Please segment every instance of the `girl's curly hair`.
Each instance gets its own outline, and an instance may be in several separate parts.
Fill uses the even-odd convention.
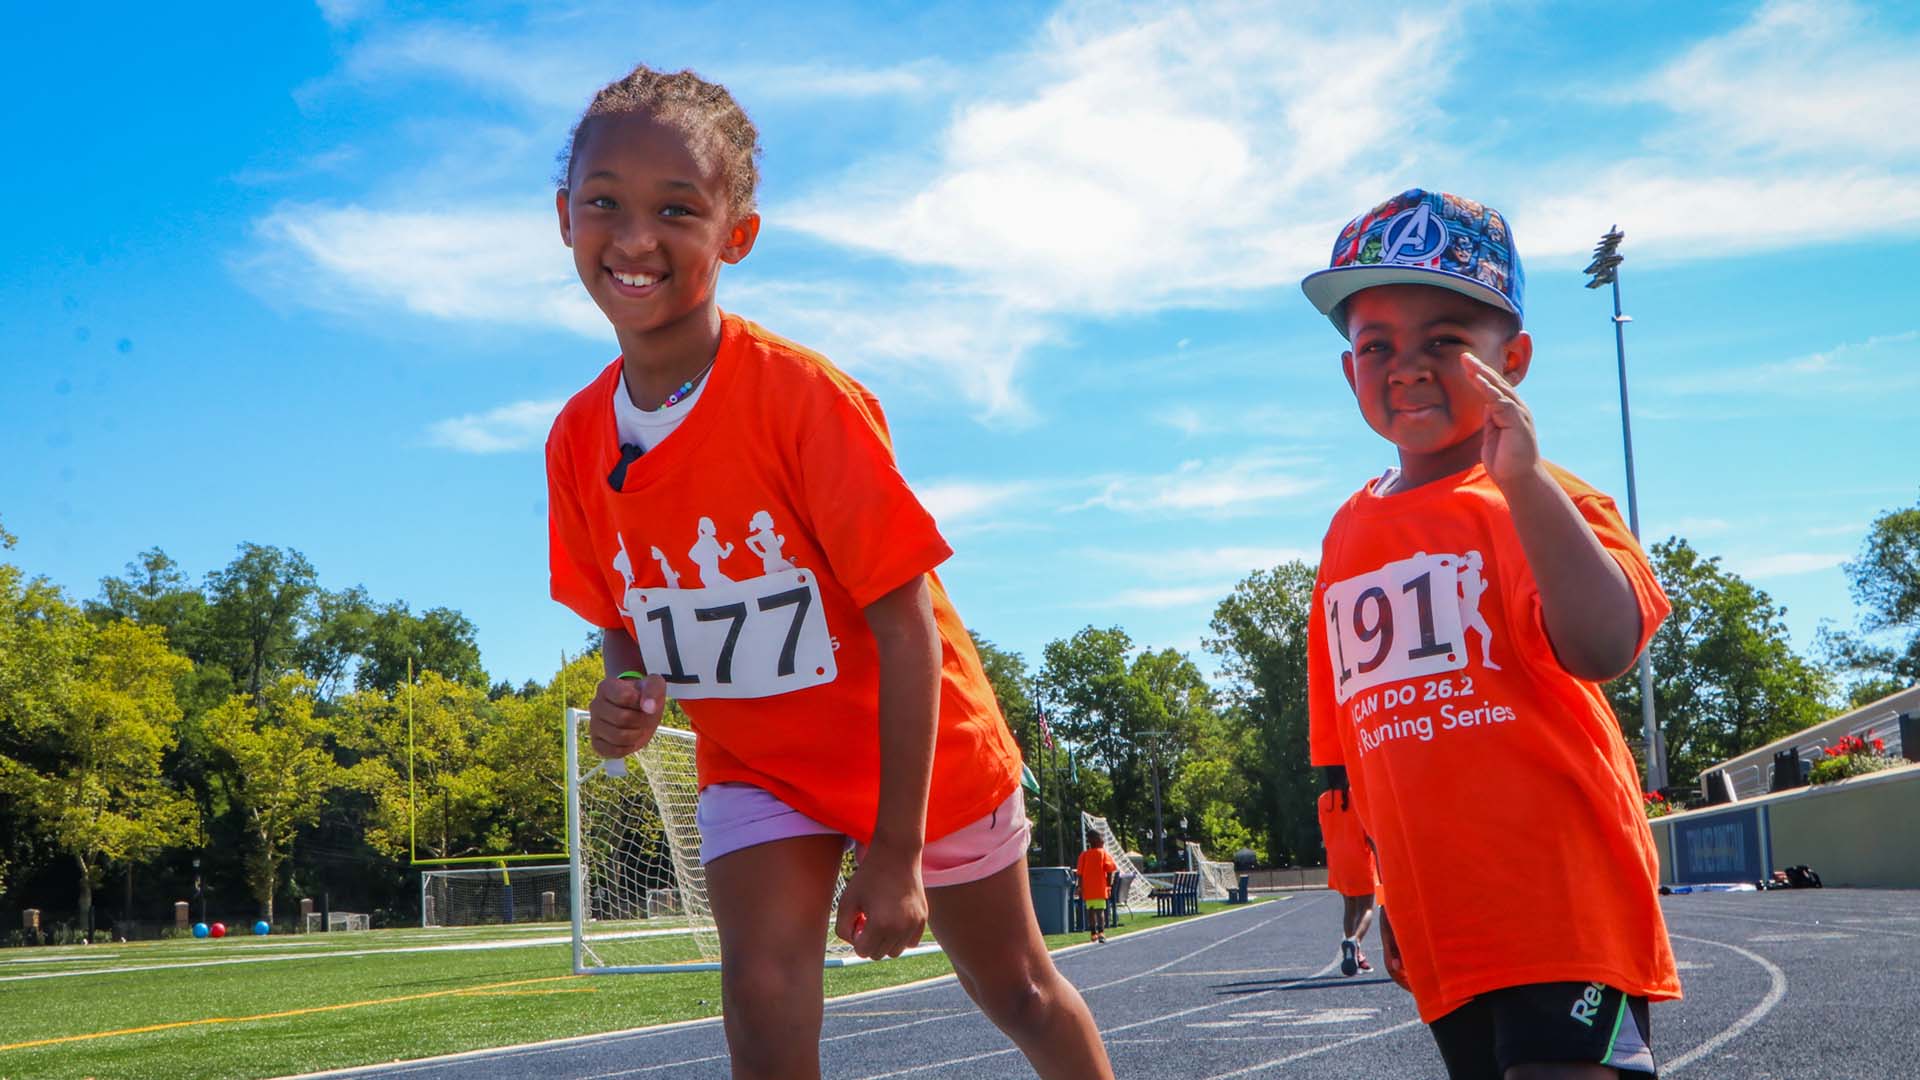
[[[641,63],[625,76],[600,88],[568,137],[565,147],[557,158],[560,170],[555,179],[558,187],[568,188],[580,131],[595,117],[640,112],[680,129],[718,155],[733,214],[741,216],[754,211],[759,175],[757,162],[760,154],[757,129],[727,89],[688,70],[665,74]]]

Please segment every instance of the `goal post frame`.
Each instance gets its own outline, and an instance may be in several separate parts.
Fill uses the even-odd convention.
[[[591,882],[588,861],[591,848],[584,829],[581,787],[599,775],[617,776],[631,768],[643,771],[664,829],[670,827],[654,775],[646,769],[641,756],[647,751],[636,753],[608,770],[609,760],[586,765],[582,760],[580,727],[590,719],[586,709],[565,708],[565,777],[572,940],[572,967],[575,975],[708,972],[722,969],[716,952],[699,960],[674,963],[587,964]],[[676,891],[682,894],[681,904],[688,914],[686,928],[642,933],[683,933],[698,941],[696,927],[703,917],[711,925],[711,915],[693,912],[695,891],[684,885],[683,846],[693,849],[685,858],[698,859],[698,834],[695,830],[690,843],[683,837],[677,844],[670,836],[664,839]],[[844,943],[836,943],[831,935],[832,915],[823,929],[822,968],[849,967],[873,962],[853,954]],[[656,730],[655,737],[695,740],[694,732],[663,726]],[[941,951],[937,943],[925,943],[903,951],[902,957]],[[680,829],[698,829],[693,821],[677,822]]]

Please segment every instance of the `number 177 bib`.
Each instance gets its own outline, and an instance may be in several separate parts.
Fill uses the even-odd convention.
[[[762,698],[834,681],[834,644],[822,610],[817,580],[810,570],[794,568],[740,581],[723,581],[705,588],[628,588],[625,598],[627,613],[648,671],[663,676],[675,698]]]

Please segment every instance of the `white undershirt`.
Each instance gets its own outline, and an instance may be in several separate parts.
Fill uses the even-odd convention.
[[[684,399],[651,411],[643,410],[633,403],[623,378],[616,381],[613,394],[618,440],[621,445],[637,445],[643,450],[652,450],[679,426],[704,390],[707,381],[704,377]]]

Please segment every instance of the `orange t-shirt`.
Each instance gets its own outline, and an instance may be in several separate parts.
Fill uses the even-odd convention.
[[[1373,859],[1350,792],[1344,801],[1338,791],[1329,790],[1321,793],[1317,801],[1317,814],[1327,855],[1328,887],[1344,896],[1359,897],[1374,895],[1378,891]]]
[[[1089,847],[1082,852],[1077,861],[1076,870],[1080,880],[1080,890],[1083,900],[1106,900],[1109,894],[1109,876],[1118,869],[1118,864],[1104,847]]]
[[[629,465],[617,491],[610,478],[621,458],[612,401],[623,367],[618,358],[563,407],[548,439],[551,594],[595,626],[627,629],[639,643],[648,671],[663,675],[693,724],[699,785],[738,781],[759,786],[810,817],[867,843],[876,823],[880,764],[877,648],[861,609],[898,587],[928,574],[941,650],[938,726],[927,825],[929,840],[944,836],[990,813],[1019,783],[1019,754],[967,633],[932,569],[952,553],[897,468],[878,400],[825,359],[730,314],[703,392],[675,431]]]
[[[1314,765],[1345,765],[1362,822],[1377,851],[1379,877],[1392,892],[1391,915],[1421,1016],[1429,1022],[1488,990],[1547,981],[1597,981],[1646,998],[1677,998],[1681,987],[1657,897],[1657,858],[1642,806],[1637,770],[1601,687],[1565,672],[1548,639],[1538,590],[1503,495],[1481,466],[1403,493],[1377,496],[1371,483],[1340,507],[1324,540],[1309,641],[1310,739]],[[1609,499],[1562,469],[1548,468],[1625,573],[1641,608],[1641,648],[1671,609],[1644,556]]]

